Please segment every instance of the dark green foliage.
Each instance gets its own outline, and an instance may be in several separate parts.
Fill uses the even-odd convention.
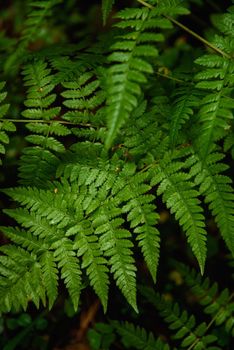
[[[204,308],[204,312],[214,318],[215,324],[218,326],[225,324],[225,330],[234,336],[234,307],[233,296],[227,288],[220,292],[218,290],[218,286],[216,282],[212,284],[208,278],[202,280],[195,270],[192,270],[182,264],[177,264],[178,269],[184,278],[186,283],[191,289],[193,294],[197,297],[199,302],[202,306]]]
[[[157,293],[151,288],[144,286],[140,286],[141,300],[141,307],[140,312],[143,317],[149,303],[151,305],[150,312],[151,318],[148,326],[154,331],[148,331],[142,327],[129,322],[110,321],[106,324],[98,323],[89,332],[89,339],[92,350],[101,350],[101,339],[108,339],[107,346],[103,349],[111,349],[119,337],[125,349],[140,349],[149,350],[158,349],[162,350],[177,349],[200,349],[219,350],[223,349],[220,334],[223,332],[230,335],[233,330],[233,294],[226,288],[219,293],[217,283],[211,283],[208,278],[203,278],[194,270],[189,268],[183,264],[173,261],[173,267],[177,268],[172,273],[176,273],[178,285],[182,287],[184,298],[182,307],[175,301],[172,295],[168,293],[162,294]],[[196,317],[188,310],[191,306],[191,300],[187,306],[188,300],[185,295],[190,297],[192,301],[196,306],[195,311],[201,304],[202,310],[198,315],[204,314],[208,315],[207,322],[198,322]],[[153,322],[154,318],[154,313],[159,315],[158,326]],[[166,335],[161,332],[163,322],[167,330]],[[186,286],[192,289],[189,294]],[[140,317],[137,322],[142,322]],[[226,326],[222,331],[222,325]]]
[[[5,103],[4,104],[5,97],[6,99],[7,93],[4,91],[3,91],[5,84],[4,82],[0,82],[0,154],[5,154],[5,148],[4,144],[8,144],[9,142],[9,138],[6,132],[12,132],[16,130],[15,126],[14,125],[11,121],[4,121],[4,117],[5,117],[7,112],[9,108],[9,104]],[[2,160],[0,158],[0,164],[2,164]]]
[[[52,10],[56,4],[61,3],[61,0],[51,0],[35,1],[27,1],[26,7],[27,13],[26,18],[24,22],[24,28],[22,31],[20,39],[17,41],[17,45],[7,59],[4,66],[4,70],[9,73],[10,73],[13,68],[13,72],[16,69],[19,62],[24,60],[27,53],[28,45],[32,42],[40,38],[43,34],[43,27],[45,24],[48,17],[52,16],[53,12]]]
[[[165,321],[168,325],[169,329],[174,333],[173,338],[180,341],[181,347],[184,348],[197,349],[195,350],[205,349],[209,350],[220,349],[219,347],[214,347],[213,344],[217,341],[217,337],[213,335],[206,334],[208,327],[206,323],[204,322],[198,325],[194,316],[189,314],[186,310],[181,311],[178,304],[166,300],[158,294],[154,293],[152,289],[142,288],[142,292],[145,297],[154,305],[159,312],[161,316]]]
[[[134,327],[134,325],[127,322],[121,324],[117,322],[113,322],[114,327],[119,335],[121,336],[122,343],[123,343],[126,349],[127,349],[131,347],[135,349],[160,350],[170,350],[169,346],[159,339],[155,340],[155,339],[152,333],[147,334],[147,332],[142,328],[138,327]]]
[[[105,26],[108,17],[112,9],[113,5],[115,1],[116,0],[102,0],[102,6],[103,22]]]
[[[141,2],[129,2],[127,7],[117,1],[101,1],[92,15],[84,3],[85,10],[75,9],[75,1],[48,0],[31,2],[25,0],[25,8],[22,14],[23,26],[18,36],[19,42],[8,56],[0,55],[3,66],[1,81],[0,86],[0,153],[5,154],[5,146],[10,142],[8,132],[15,131],[15,123],[20,124],[18,134],[21,141],[17,156],[17,181],[10,179],[2,193],[12,200],[3,211],[5,215],[1,230],[6,240],[0,249],[0,313],[25,310],[33,303],[38,308],[52,308],[60,296],[60,289],[64,288],[76,313],[81,296],[91,287],[106,312],[109,300],[115,302],[112,293],[115,284],[135,312],[141,311],[137,299],[137,280],[142,271],[156,283],[162,241],[164,246],[168,244],[173,255],[169,237],[164,232],[163,212],[179,225],[173,225],[174,246],[188,242],[202,274],[206,274],[206,264],[210,251],[210,242],[221,235],[226,244],[224,251],[234,254],[234,197],[232,179],[234,146],[233,99],[234,46],[233,27],[233,7],[211,16],[212,28],[205,23],[206,40],[181,24],[179,16],[186,15],[189,23],[190,7],[203,6],[202,1],[184,1],[174,0]],[[210,324],[196,321],[194,316],[174,301],[168,302],[163,296],[144,288],[144,293],[155,306],[182,348],[216,350],[217,335],[208,332]],[[217,287],[185,267],[180,267],[181,274],[217,327],[222,327],[226,333],[233,333],[233,305],[230,292],[225,289],[219,295]],[[100,326],[91,332],[96,341],[93,349],[108,349],[117,333],[126,348],[167,350],[171,344],[130,323],[115,322],[105,329]],[[93,19],[102,15],[105,26],[101,30]],[[181,260],[192,259],[188,250],[183,247]],[[85,25],[86,21],[94,26],[90,36]],[[190,35],[199,40],[194,47]],[[181,29],[187,31],[188,37],[183,37]],[[208,48],[200,48],[200,42],[205,43]],[[7,157],[3,167],[8,167],[9,158]],[[79,17],[79,10],[86,14]]]

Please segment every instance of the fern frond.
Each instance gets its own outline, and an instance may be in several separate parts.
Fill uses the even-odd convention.
[[[42,252],[48,249],[48,244],[45,243],[47,242],[40,241],[29,232],[22,231],[16,228],[10,227],[1,227],[1,229],[7,237],[11,239],[11,241],[24,248],[25,248],[30,251],[37,253],[38,251],[42,251]]]
[[[103,91],[99,89],[100,83],[98,79],[94,80],[95,76],[93,71],[88,71],[84,73],[76,80],[64,82],[61,84],[68,90],[62,92],[62,96],[67,99],[62,103],[68,108],[76,110],[76,113],[72,113],[80,117],[91,112],[103,103],[105,96]]]
[[[114,52],[109,56],[109,60],[112,64],[109,70],[107,96],[107,112],[108,131],[106,139],[106,147],[109,148],[113,142],[121,127],[129,117],[134,108],[138,105],[138,99],[142,92],[142,87],[147,81],[147,75],[153,72],[153,67],[152,63],[158,55],[158,49],[155,48],[155,43],[161,43],[164,39],[163,31],[172,28],[171,22],[165,17],[169,14],[173,15],[189,13],[187,9],[181,6],[180,1],[169,1],[165,4],[161,3],[153,9],[145,8],[131,8],[120,11],[117,17],[121,20],[115,26],[123,30],[118,36],[115,44],[111,48]]]
[[[163,119],[158,109],[164,104],[168,106],[168,100],[160,97],[155,101],[156,107],[147,107],[146,101],[144,99],[132,113],[130,120],[123,130],[121,143],[123,156],[130,158],[132,162],[135,161],[139,168],[152,163],[156,159],[160,159],[168,149],[168,137],[158,121]]]
[[[202,273],[203,274],[206,257],[206,235],[203,211],[198,198],[199,192],[194,189],[195,184],[192,182],[191,175],[183,171],[184,164],[182,162],[174,161],[168,152],[161,161],[152,168],[152,176],[151,185],[158,185],[157,194],[162,196],[163,201],[175,216],[185,232],[192,249],[198,261]]]
[[[218,56],[214,54],[207,54],[194,61],[204,69],[194,77],[198,80],[197,87],[207,92],[201,102],[201,108],[199,112],[199,129],[201,134],[198,141],[202,151],[204,160],[211,150],[214,142],[224,137],[230,126],[229,125],[233,118],[232,110],[234,106],[234,102],[232,97],[233,87],[233,81],[234,63],[230,56],[230,58]],[[232,55],[234,51],[234,46],[233,33],[230,32],[230,28],[233,27],[234,19],[233,13],[217,16],[220,19],[216,22],[223,35],[215,35],[215,45],[220,48],[225,52]]]
[[[10,72],[11,68],[15,68],[16,64],[21,63],[27,52],[28,46],[31,42],[36,40],[39,36],[47,18],[51,17],[53,13],[52,8],[61,2],[61,0],[41,0],[43,1],[32,0],[27,3],[27,17],[24,23],[24,29],[19,40],[18,41],[18,45],[12,54],[8,58],[5,63],[5,71]]]
[[[136,169],[134,164],[128,163],[122,170],[112,189],[112,194],[114,195],[116,203],[122,203],[122,213],[127,214],[127,219],[130,223],[130,226],[137,235],[136,239],[141,250],[154,282],[156,281],[157,266],[158,264],[159,256],[160,236],[156,226],[159,216],[156,212],[156,206],[152,203],[155,199],[154,195],[150,194],[151,186],[145,183],[148,177],[148,173],[135,173]]]
[[[20,161],[20,171],[21,183],[27,185],[36,185],[41,184],[42,188],[46,186],[46,182],[53,176],[58,162],[57,153],[63,153],[65,149],[63,144],[50,135],[67,135],[71,132],[63,125],[59,125],[58,122],[52,122],[51,120],[58,117],[60,111],[60,107],[51,107],[56,98],[56,94],[51,93],[55,86],[52,81],[51,71],[48,67],[46,63],[42,61],[40,61],[27,65],[23,72],[25,84],[28,88],[27,98],[25,102],[26,109],[22,114],[25,118],[45,120],[49,123],[30,123],[26,126],[36,134],[27,136],[26,140],[30,143],[34,144],[34,146],[26,147]],[[34,177],[30,176],[33,172]]]
[[[98,212],[98,216],[94,217],[93,223],[95,230],[95,234],[100,235],[100,239],[99,239],[101,247],[104,252],[105,256],[109,258],[109,262],[111,266],[111,271],[116,281],[116,283],[131,306],[137,311],[136,298],[136,278],[135,274],[136,268],[132,250],[133,244],[130,239],[131,235],[128,230],[121,228],[124,220],[120,218],[121,211],[114,207],[106,206],[102,206]]]
[[[69,236],[75,234],[75,239],[74,248],[78,250],[77,257],[82,256],[82,263],[81,268],[86,269],[88,275],[90,280],[91,285],[101,301],[105,312],[107,308],[108,292],[108,286],[109,284],[107,263],[106,259],[102,255],[102,253],[98,238],[95,234],[90,222],[86,220],[74,226],[67,231],[66,235]]]
[[[81,273],[79,264],[78,260],[76,256],[76,252],[73,241],[65,237],[64,238],[52,244],[52,248],[55,249],[54,253],[55,261],[57,262],[58,266],[61,270],[61,276],[64,281],[67,288],[73,304],[75,310],[77,310],[78,306],[81,289]]]
[[[102,11],[103,19],[103,23],[105,26],[108,17],[110,13],[115,2],[115,0],[102,0]]]
[[[228,165],[221,162],[224,158],[223,154],[217,151],[214,151],[207,156],[205,160],[204,160],[202,152],[199,148],[199,151],[193,150],[191,157],[186,160],[187,166],[191,168],[190,171],[191,176],[195,177],[195,184],[199,186],[199,191],[205,198],[205,202],[208,203],[210,209],[214,217],[221,234],[232,254],[234,254],[234,194],[232,186],[231,187],[232,182],[230,178],[222,173],[228,169]]]
[[[186,284],[190,287],[193,294],[197,297],[199,302],[203,307],[205,313],[210,315],[215,321],[216,325],[220,325],[224,323],[226,330],[234,335],[234,307],[233,296],[227,288],[219,292],[217,283],[211,283],[208,277],[203,280],[200,275],[198,275],[194,269],[191,269],[183,264],[176,264],[177,268],[182,275]]]
[[[160,315],[169,325],[169,329],[173,331],[174,335],[174,339],[180,340],[180,344],[181,348],[185,348],[204,349],[210,350],[214,349],[213,344],[216,342],[217,338],[214,334],[206,334],[208,329],[206,323],[204,322],[198,325],[197,325],[195,317],[193,315],[189,315],[186,310],[181,311],[178,304],[170,301],[167,301],[162,297],[151,289],[146,287],[142,287],[141,292],[146,299],[158,310]],[[221,348],[215,347],[216,350]]]
[[[13,209],[5,212],[11,216],[20,224],[27,228],[28,232],[25,233],[17,229],[4,228],[3,231],[17,244],[37,254],[37,259],[42,265],[42,273],[45,284],[51,276],[50,284],[46,287],[46,291],[49,301],[49,307],[52,307],[57,295],[57,278],[58,271],[61,271],[61,276],[64,281],[76,310],[78,305],[78,301],[81,289],[81,273],[79,265],[79,257],[82,257],[82,264],[81,268],[86,270],[91,285],[102,301],[105,310],[107,306],[108,288],[108,275],[107,262],[103,255],[98,238],[91,225],[87,227],[86,223],[90,221],[84,221],[84,212],[89,212],[94,197],[81,188],[77,193],[77,183],[73,187],[69,187],[68,183],[64,182],[65,188],[61,187],[56,188],[56,191],[42,190],[27,188],[8,189],[5,192],[20,203],[27,208]]]
[[[5,154],[5,147],[4,145],[9,143],[9,138],[7,134],[7,132],[12,132],[16,130],[15,126],[12,122],[6,121],[4,121],[4,118],[10,106],[9,104],[3,104],[3,102],[5,99],[7,95],[7,93],[3,91],[5,84],[5,82],[0,82],[0,154]],[[0,158],[0,164],[2,164],[2,160]]]
[[[218,43],[223,39],[224,45],[224,51],[225,51],[232,54],[233,53],[234,43],[233,39],[234,39],[233,29],[234,25],[234,11],[233,6],[230,6],[227,10],[227,12],[223,14],[214,14],[211,16],[211,20],[214,27],[218,29],[220,33],[214,37],[214,41],[219,45]],[[230,51],[227,50],[229,49]]]
[[[22,307],[26,309],[28,302],[32,301],[38,308],[40,300],[45,304],[45,297],[42,274],[40,266],[36,261],[36,256],[31,254],[24,249],[11,245],[0,247],[3,254],[0,257],[0,275],[1,273],[0,284],[1,311],[9,311],[12,309],[18,310]]]
[[[201,108],[199,112],[199,119],[202,127],[200,136],[198,142],[201,146],[203,157],[204,158],[208,155],[215,141],[223,137],[229,128],[229,122],[233,119],[232,110],[234,103],[231,97],[231,93],[233,88],[233,84],[229,79],[234,70],[234,66],[231,62],[224,58],[213,55],[206,55],[196,60],[196,63],[206,67],[204,71],[196,75],[196,79],[201,81],[197,85],[198,88],[213,91],[207,93],[201,102]]]
[[[5,208],[4,213],[16,220],[23,227],[27,229],[27,231],[32,233],[33,235],[38,236],[42,239],[47,238],[50,240],[56,237],[58,238],[63,236],[61,230],[54,226],[50,225],[49,221],[45,218],[42,217],[36,213],[28,210],[25,208],[18,208],[16,209],[6,209]]]
[[[58,269],[56,265],[56,260],[54,255],[53,252],[48,250],[43,253],[40,258],[41,270],[42,270],[43,278],[44,283],[49,304],[49,309],[51,309],[57,297],[58,293]]]
[[[69,234],[78,230],[80,234],[76,236],[76,247],[79,248],[84,260],[83,265],[88,267],[87,273],[93,277],[93,281],[91,283],[103,302],[104,307],[106,307],[108,280],[106,274],[105,260],[98,252],[97,248],[99,244],[104,255],[108,260],[117,285],[120,289],[125,297],[135,310],[137,309],[136,302],[136,288],[134,260],[132,256],[132,250],[133,244],[131,241],[131,233],[121,227],[124,221],[120,216],[122,212],[121,209],[116,207],[114,200],[109,197],[110,191],[116,180],[117,173],[106,164],[104,163],[105,168],[95,165],[78,163],[74,166],[65,168],[65,174],[72,181],[80,186],[82,207],[86,217],[92,222],[92,226],[87,229],[82,230],[82,222],[77,226],[72,227],[68,232]],[[95,241],[97,236],[99,236],[99,243]],[[94,231],[94,235],[91,235],[93,226]],[[89,249],[87,245],[89,241]],[[97,255],[96,259],[93,258]]]
[[[105,100],[105,93],[101,86],[100,78],[97,75],[93,70],[88,69],[79,73],[81,74],[76,78],[62,82],[65,91],[61,93],[62,97],[65,98],[63,103],[69,110],[63,116],[64,119],[75,124],[80,124],[84,127],[77,127],[70,129],[76,136],[91,140],[98,139],[102,133],[101,126],[104,126],[104,120],[100,111],[102,105]]]
[[[141,93],[141,85],[147,81],[145,74],[154,72],[152,66],[148,61],[148,58],[157,57],[159,51],[151,44],[163,40],[162,34],[151,35],[149,28],[154,28],[171,27],[170,22],[165,19],[163,20],[153,16],[149,9],[144,8],[142,9],[127,9],[120,12],[117,17],[122,20],[115,25],[126,30],[130,28],[131,32],[121,35],[116,43],[112,47],[113,53],[109,56],[109,60],[112,64],[109,71],[108,81],[107,102],[108,106],[107,111],[109,129],[106,140],[106,146],[109,148],[123,123],[127,120],[131,112],[138,105],[137,100]]]
[[[49,307],[51,308],[57,296],[57,280],[58,268],[61,272],[61,276],[64,281],[67,288],[75,309],[77,309],[79,297],[81,289],[81,274],[79,264],[77,257],[77,250],[74,246],[74,242],[65,237],[65,228],[74,223],[74,216],[72,216],[67,205],[68,201],[62,200],[60,196],[59,200],[55,200],[56,194],[52,191],[51,201],[49,201],[49,191],[38,191],[34,189],[18,188],[20,191],[12,190],[7,191],[7,193],[29,208],[30,212],[24,209],[18,209],[9,211],[10,215],[23,225],[29,227],[29,232],[24,233],[16,229],[3,228],[3,231],[17,244],[37,254],[35,258],[35,263],[40,264],[44,290],[47,294],[49,301]],[[50,284],[47,284],[49,278],[51,278]],[[46,215],[41,214],[45,209]],[[38,234],[38,239],[33,235]],[[43,201],[44,203],[43,210],[42,208]]]
[[[186,87],[178,88],[174,94],[174,101],[171,112],[171,117],[169,129],[170,131],[169,138],[170,136],[170,145],[172,149],[174,148],[177,143],[180,130],[185,122],[189,120],[194,113],[193,108],[198,105],[198,100],[193,91],[194,89],[191,85]]]
[[[31,188],[19,187],[17,188],[4,190],[3,192],[12,197],[16,201],[20,203],[32,212],[33,212],[39,215],[43,218],[46,218],[51,225],[57,224],[58,228],[63,228],[70,223],[70,224],[75,223],[72,207],[74,204],[74,198],[71,198],[69,193],[57,193],[52,190],[39,190],[36,188]]]
[[[120,213],[127,214],[127,219],[130,223],[134,233],[138,234],[136,238],[139,242],[139,247],[141,248],[143,255],[154,281],[156,280],[156,274],[159,256],[159,241],[160,243],[159,233],[155,226],[157,224],[158,216],[155,212],[156,206],[152,203],[154,200],[154,196],[147,193],[151,190],[151,186],[146,184],[148,175],[145,173],[139,174],[135,173],[136,170],[134,165],[130,163],[125,165],[121,171],[116,172],[118,166],[106,163],[102,164],[90,164],[86,157],[83,162],[89,163],[86,165],[77,159],[75,165],[68,165],[65,169],[64,175],[72,181],[78,180],[79,185],[94,186],[98,191],[94,193],[88,208],[89,212],[103,206],[105,200],[108,201],[109,195],[112,202],[116,209],[122,208]]]
[[[166,344],[160,339],[159,338],[156,340],[151,332],[148,335],[145,329],[138,326],[135,327],[134,325],[128,322],[120,322],[114,321],[110,324],[112,324],[121,338],[122,343],[123,343],[126,348],[132,348],[142,350],[169,350],[170,348],[168,344]]]
[[[45,18],[53,14],[52,9],[56,4],[57,4],[61,2],[61,0],[34,1],[34,0],[29,2],[29,10],[27,19],[25,22],[25,28],[23,32],[23,35],[21,39],[23,41],[29,42],[34,38],[35,40],[35,36],[37,32],[42,24]]]
[[[233,132],[234,126],[234,122],[232,125],[232,128],[228,134],[224,141],[224,151],[226,152],[230,150],[232,158],[234,159],[234,130]]]

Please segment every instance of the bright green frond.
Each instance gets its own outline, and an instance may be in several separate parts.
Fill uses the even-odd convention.
[[[191,175],[183,171],[183,163],[181,162],[173,161],[169,154],[166,154],[163,160],[152,168],[152,178],[151,185],[158,185],[157,194],[162,196],[163,200],[171,211],[173,213],[185,232],[189,243],[198,261],[202,273],[204,272],[204,268],[206,257],[206,235],[203,211],[202,207],[200,205],[200,200],[198,199],[199,193],[195,188],[195,184],[192,182]]]
[[[0,256],[0,291],[1,303],[0,310],[5,312],[14,309],[19,310],[21,306],[25,310],[29,301],[32,301],[38,308],[41,299],[44,305],[45,303],[45,292],[42,277],[41,267],[36,260],[36,256],[31,254],[25,250],[12,245],[8,245],[0,248],[3,255]]]
[[[43,279],[48,299],[49,303],[49,309],[51,309],[55,302],[57,298],[58,292],[58,271],[54,255],[52,251],[47,250],[41,255],[40,260],[41,267],[43,276]]]
[[[103,256],[100,244],[98,241],[98,237],[96,236],[90,222],[88,220],[79,223],[68,230],[66,234],[68,236],[75,234],[75,239],[74,248],[78,250],[77,255],[82,257],[82,263],[81,268],[86,269],[87,274],[89,277],[91,286],[95,289],[94,290],[99,297],[103,306],[105,312],[107,308],[108,292],[108,287],[109,283],[108,274],[107,261]]]
[[[101,248],[103,251],[105,256],[108,257],[111,267],[111,271],[116,281],[116,283],[131,306],[137,311],[136,298],[136,269],[132,250],[133,244],[130,239],[132,234],[128,230],[121,228],[123,221],[124,220],[118,217],[121,213],[121,211],[114,208],[103,207],[97,212],[97,218],[94,217],[93,223],[95,230],[95,234],[100,236],[99,240]]]
[[[60,107],[51,107],[56,98],[56,94],[52,93],[55,86],[51,72],[47,65],[44,61],[40,60],[25,66],[23,72],[25,85],[27,88],[27,98],[25,101],[26,110],[22,112],[22,116],[36,122],[27,124],[27,128],[35,134],[31,135],[27,135],[26,140],[33,145],[25,148],[20,161],[20,171],[21,183],[25,185],[34,185],[40,183],[42,187],[46,187],[48,182],[54,175],[55,170],[58,165],[58,159],[57,154],[62,153],[65,151],[63,144],[52,136],[68,135],[70,132],[64,125],[60,125],[57,121],[53,122],[52,120],[59,117],[60,111]],[[42,119],[46,123],[40,123]],[[30,176],[33,172],[34,177]],[[37,123],[35,120],[41,120]]]
[[[157,230],[156,226],[159,216],[156,212],[156,206],[152,203],[155,199],[154,195],[150,194],[151,186],[147,183],[148,173],[135,174],[135,166],[132,164],[127,164],[123,169],[112,189],[116,203],[123,203],[122,212],[127,214],[127,219],[130,223],[130,226],[136,235],[136,239],[144,257],[144,259],[148,267],[154,281],[156,281],[156,276],[159,257],[160,237],[159,231]]]
[[[115,25],[126,30],[127,38],[124,31],[123,36],[118,36],[118,39],[112,47],[113,53],[108,57],[111,64],[109,71],[108,78],[107,102],[108,106],[107,111],[107,119],[109,129],[106,140],[106,145],[108,149],[112,144],[121,127],[128,118],[133,110],[138,104],[138,100],[141,94],[141,85],[147,82],[146,74],[153,72],[153,67],[149,61],[154,59],[158,56],[158,51],[154,46],[156,38],[151,36],[150,30],[165,27],[166,22],[170,28],[170,22],[165,19],[156,17],[148,8],[140,9],[125,9],[118,14],[120,21]],[[158,41],[162,41],[163,37],[157,37]]]
[[[232,111],[234,106],[233,97],[233,89],[234,79],[233,81],[234,65],[233,61],[229,54],[233,55],[234,49],[234,44],[233,33],[230,29],[234,26],[234,17],[232,12],[228,14],[214,16],[214,21],[216,25],[221,32],[221,35],[216,35],[214,42],[215,45],[226,53],[227,53],[227,57],[222,57],[215,54],[207,54],[198,58],[195,62],[201,66],[201,71],[194,77],[197,81],[197,88],[201,89],[206,92],[201,102],[201,107],[199,113],[199,124],[200,122],[199,133],[200,133],[198,142],[201,149],[201,154],[204,159],[207,157],[213,146],[214,142],[224,137],[226,132],[230,128],[230,124],[233,120],[233,113]]]
[[[190,174],[195,177],[195,182],[200,188],[200,193],[205,197],[205,201],[208,205],[214,217],[221,234],[232,254],[234,254],[234,194],[232,186],[231,187],[232,182],[230,178],[222,173],[228,169],[228,166],[221,162],[224,157],[223,153],[213,152],[208,155],[204,161],[202,153],[199,149],[199,152],[195,152],[187,161],[187,165],[191,167]]]
[[[67,288],[73,304],[75,310],[77,310],[78,306],[81,289],[81,273],[79,263],[79,261],[76,256],[76,252],[74,247],[74,243],[68,238],[64,237],[64,238],[54,243],[51,247],[55,249],[54,253],[54,257],[57,264],[61,271],[61,277],[64,281]]]

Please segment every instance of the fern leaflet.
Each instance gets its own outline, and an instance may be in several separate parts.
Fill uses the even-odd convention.
[[[206,235],[203,211],[200,205],[200,202],[198,198],[199,193],[194,188],[195,184],[191,180],[191,176],[183,171],[183,162],[173,161],[169,154],[166,154],[162,160],[152,168],[152,176],[151,185],[155,185],[159,184],[157,191],[158,196],[159,195],[163,194],[163,200],[179,222],[185,231],[192,249],[198,261],[202,273],[203,273],[206,256]]]
[[[195,317],[193,315],[189,315],[185,309],[181,312],[178,304],[166,300],[158,294],[157,294],[151,289],[146,287],[142,287],[141,290],[142,293],[145,297],[159,312],[161,316],[169,325],[169,329],[173,331],[174,335],[174,339],[181,341],[181,347],[184,348],[197,349],[195,350],[205,349],[210,350],[214,349],[213,344],[216,342],[217,338],[214,334],[206,334],[207,330],[207,326],[205,322],[202,323],[197,326]],[[216,350],[221,348],[215,347]]]
[[[153,335],[152,333],[147,334],[146,330],[144,328],[140,328],[139,326],[136,327],[132,324],[128,322],[123,322],[121,323],[113,320],[112,324],[117,331],[121,338],[122,342],[126,348],[132,348],[142,350],[170,350],[169,345],[165,344],[162,340],[158,339],[156,340]]]
[[[202,279],[196,272],[194,269],[190,269],[186,266],[182,264],[177,264],[178,270],[182,275],[184,279],[186,284],[190,287],[193,294],[197,297],[199,302],[203,307],[205,313],[210,315],[215,321],[216,325],[220,325],[224,323],[226,330],[234,335],[234,302],[232,301],[233,297],[227,288],[218,293],[218,287],[217,283],[211,283],[209,278]]]
[[[234,104],[232,96],[233,86],[233,80],[234,64],[231,58],[222,57],[214,54],[207,54],[194,61],[198,64],[203,67],[203,70],[197,74],[195,78],[198,79],[197,88],[204,90],[207,92],[201,102],[201,108],[199,112],[199,121],[201,125],[201,128],[199,127],[201,134],[198,141],[201,148],[203,158],[205,159],[211,150],[214,142],[224,137],[225,131],[229,129],[230,121],[233,121],[233,115],[232,111]],[[215,44],[225,52],[232,55],[234,51],[234,43],[233,32],[231,32],[230,27],[233,27],[234,20],[233,9],[230,8],[230,14],[218,16],[219,20],[215,22],[223,35],[216,35],[215,40]]]
[[[4,145],[9,143],[9,138],[6,132],[12,132],[16,130],[16,129],[13,123],[9,121],[4,121],[4,118],[10,106],[8,105],[10,104],[4,104],[2,103],[5,99],[7,95],[7,93],[3,91],[2,91],[5,85],[5,82],[0,82],[0,154],[5,154],[5,147]],[[2,164],[2,160],[0,158],[0,164]]]
[[[204,160],[200,150],[199,152],[195,152],[185,161],[190,168],[190,174],[195,177],[195,182],[200,188],[199,190],[201,194],[205,196],[205,202],[208,203],[210,209],[214,217],[218,227],[230,251],[234,254],[234,222],[233,218],[234,212],[234,196],[233,189],[231,185],[232,181],[229,177],[221,174],[228,169],[228,166],[220,161],[224,158],[223,154],[215,150],[207,156],[205,160]]]
[[[26,136],[26,140],[35,145],[24,149],[24,153],[20,161],[20,171],[21,183],[27,185],[40,185],[45,188],[47,180],[54,176],[55,169],[58,164],[58,159],[57,154],[64,152],[65,149],[62,143],[55,139],[52,135],[65,136],[71,132],[63,125],[60,125],[57,121],[52,122],[52,119],[57,118],[60,112],[60,107],[51,107],[56,98],[56,94],[51,93],[55,86],[52,81],[52,77],[46,63],[42,61],[40,61],[27,65],[23,72],[25,84],[28,88],[28,94],[25,103],[27,109],[21,113],[26,118],[34,120],[35,122],[27,124],[27,128],[36,134]],[[34,173],[34,178],[30,177],[32,173]],[[42,119],[45,123],[41,123]]]

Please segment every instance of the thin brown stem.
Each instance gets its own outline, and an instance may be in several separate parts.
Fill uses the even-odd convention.
[[[211,320],[207,326],[204,334],[207,333],[207,332],[215,321],[216,319],[223,310],[221,309],[220,309]],[[199,341],[199,339],[196,339],[191,345],[188,349],[188,350],[192,350],[194,347]],[[228,301],[229,302],[231,301],[234,296],[234,293],[232,293],[229,298]]]
[[[231,56],[226,53],[214,45],[186,26],[181,23],[170,16],[165,15],[164,17],[166,18],[179,27],[194,37],[207,46],[221,55],[226,58],[231,59]],[[154,9],[154,6],[153,6],[145,1],[143,0],[137,0],[138,2],[147,7],[150,9]]]

